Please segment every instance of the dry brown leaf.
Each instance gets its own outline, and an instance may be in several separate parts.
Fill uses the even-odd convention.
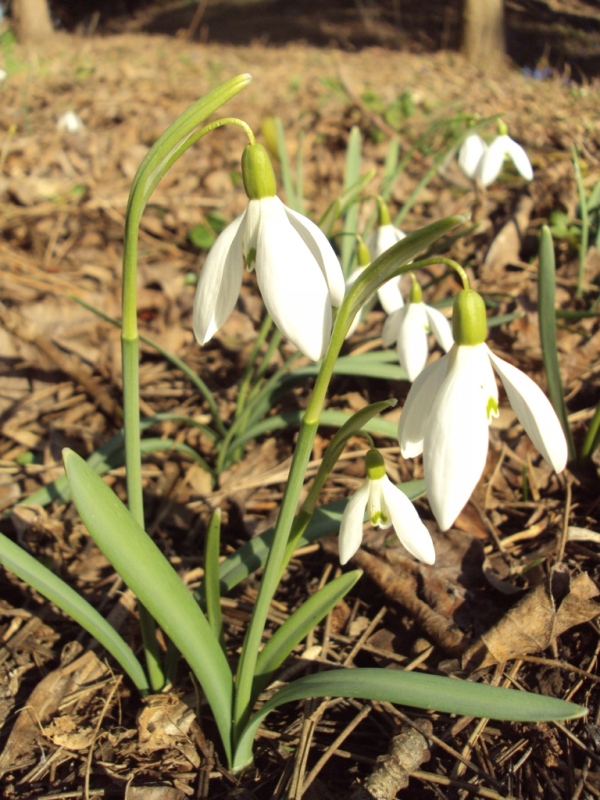
[[[503,272],[504,268],[510,263],[519,263],[522,246],[522,240],[526,231],[534,205],[533,199],[527,195],[523,195],[519,202],[516,212],[497,234],[486,255],[481,273],[481,279],[491,278],[497,285],[500,274],[504,283],[508,284],[521,283],[522,278],[519,273],[514,274]]]
[[[176,746],[185,740],[196,715],[187,705],[174,695],[152,695],[144,699],[145,708],[140,712],[138,719],[138,738],[142,749],[148,751],[164,749]]]
[[[600,613],[600,605],[595,601],[599,593],[595,584],[585,572],[572,579],[564,567],[559,565],[552,570],[547,581],[529,592],[500,621],[468,648],[462,659],[463,668],[469,671],[545,650],[557,636],[574,626],[590,620]]]
[[[3,751],[0,755],[0,775],[19,768],[29,762],[38,748],[37,740],[41,733],[41,725],[55,713],[64,697],[77,690],[83,685],[93,683],[106,677],[107,669],[93,652],[89,651],[66,666],[62,666],[50,673],[38,684],[29,697],[26,704],[18,716]]]

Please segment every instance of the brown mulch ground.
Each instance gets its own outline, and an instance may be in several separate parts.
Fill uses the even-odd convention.
[[[452,52],[421,55],[373,48],[351,53],[290,43],[283,47],[200,45],[167,37],[129,34],[101,39],[59,38],[53,50],[35,58],[7,45],[2,53],[10,76],[2,85],[0,296],[0,528],[47,562],[136,641],[130,600],[68,505],[14,507],[61,473],[60,451],[66,445],[88,456],[120,429],[120,359],[118,330],[73,301],[74,295],[112,318],[119,315],[121,240],[129,185],[147,148],[187,105],[223,79],[249,70],[254,82],[226,108],[258,130],[267,115],[281,117],[292,156],[302,134],[306,198],[316,218],[342,186],[345,145],[353,124],[364,133],[363,169],[381,168],[392,132],[406,150],[436,122],[475,112],[483,116],[500,113],[532,157],[536,178],[526,189],[519,180],[498,183],[488,192],[487,222],[453,246],[452,254],[469,268],[476,286],[499,302],[495,313],[515,316],[492,332],[494,346],[544,384],[535,306],[537,233],[554,209],[574,216],[578,204],[570,148],[578,146],[588,192],[600,177],[599,84],[573,85],[559,75],[541,82],[512,71],[501,79],[484,78]],[[598,478],[594,465],[577,467],[558,478],[544,466],[506,407],[494,428],[485,479],[449,535],[434,534],[439,557],[435,570],[418,569],[392,545],[381,558],[381,536],[368,536],[356,562],[367,574],[353,593],[297,653],[322,662],[389,666],[463,674],[484,662],[489,680],[571,699],[590,708],[589,720],[565,725],[505,725],[427,714],[429,760],[421,737],[412,742],[411,780],[401,797],[590,798],[600,794],[597,664],[600,642],[593,601],[598,578]],[[373,779],[375,760],[396,745],[406,753],[411,721],[425,716],[379,704],[329,701],[281,710],[258,740],[256,769],[238,779],[226,773],[210,743],[210,724],[182,723],[187,735],[168,742],[148,735],[155,727],[135,694],[73,623],[7,572],[0,588],[0,786],[3,798],[114,797],[172,800],[185,797],[290,798],[366,797],[361,785]],[[190,317],[199,258],[188,233],[212,211],[230,220],[245,204],[238,177],[242,138],[237,130],[220,131],[186,154],[159,187],[144,218],[140,247],[139,303],[142,332],[192,365],[214,391],[225,421],[233,410],[237,388],[262,312],[250,278],[233,317],[205,349],[194,342]],[[214,491],[203,472],[183,457],[160,452],[144,462],[149,528],[190,583],[200,577],[202,538],[210,508],[219,501],[225,512],[224,544],[230,549],[273,524],[293,440],[293,430],[277,440],[269,436],[252,443]],[[598,400],[599,327],[594,316],[566,324],[560,330],[560,358],[576,439],[580,443]],[[141,378],[144,416],[174,410],[203,421],[207,410],[187,380],[152,349],[143,348]],[[309,548],[290,565],[272,619],[281,620],[338,567],[333,543]],[[451,163],[426,188],[404,223],[406,230],[472,207],[472,195]],[[567,239],[557,242],[559,305],[567,310],[592,307],[600,270],[597,250],[588,256],[584,300],[574,300],[578,253]],[[387,396],[405,397],[407,384],[339,378],[332,389],[331,407],[350,411]],[[393,186],[393,205],[399,208],[433,160],[444,136],[436,133]],[[329,483],[324,502],[349,494],[362,478],[363,462],[360,443]],[[257,588],[251,580],[226,601],[225,616],[233,642],[245,625]],[[375,309],[348,345],[348,352],[375,346],[383,316]],[[155,432],[188,443],[213,459],[208,441],[183,426],[168,422]],[[420,477],[420,466],[397,462],[397,442],[382,441],[396,478]],[[77,111],[85,126],[79,135],[57,131],[57,118],[67,110]],[[413,111],[403,118],[387,112],[403,92]],[[521,234],[496,237],[515,213]],[[303,388],[281,401],[288,408],[303,407]],[[318,460],[331,432],[324,431],[313,454]],[[122,470],[116,469],[109,480],[122,493]],[[180,689],[193,704],[192,688],[183,674]],[[573,540],[572,527],[593,532],[582,541]],[[532,647],[506,628],[512,619]],[[381,791],[396,797],[402,783]]]

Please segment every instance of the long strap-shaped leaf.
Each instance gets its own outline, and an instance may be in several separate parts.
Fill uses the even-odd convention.
[[[270,681],[274,674],[298,643],[305,638],[308,634],[350,590],[362,575],[362,570],[355,570],[342,575],[328,583],[307,599],[275,632],[262,649],[257,660],[255,677],[253,687],[253,697],[257,698]]]
[[[89,603],[67,584],[50,570],[39,562],[25,550],[0,533],[0,563],[57,606],[88,632],[112,655],[142,694],[146,694],[149,690],[147,678],[141,665],[130,648],[111,625]]]
[[[546,721],[582,717],[588,712],[584,707],[550,697],[440,676],[375,668],[363,668],[316,673],[305,676],[291,683],[276,693],[250,720],[239,739],[233,762],[233,771],[242,769],[252,762],[252,745],[259,727],[269,712],[283,703],[313,697],[348,697],[391,702],[441,712],[511,721]]]
[[[71,450],[65,449],[63,455],[67,476],[75,505],[91,536],[118,573],[186,659],[206,696],[215,718],[228,759],[231,751],[230,736],[231,730],[233,683],[231,670],[215,634],[198,605],[173,568],[152,540],[138,524],[124,505],[87,463]]]

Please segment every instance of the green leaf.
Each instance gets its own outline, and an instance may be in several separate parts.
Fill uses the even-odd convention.
[[[406,373],[399,364],[396,350],[381,350],[362,353],[354,353],[338,358],[334,370],[334,374],[348,376],[356,376],[389,380],[408,380]],[[307,377],[317,376],[320,369],[320,361],[294,370],[282,378],[281,385],[287,387],[291,384],[300,383]]]
[[[199,250],[206,251],[210,249],[215,241],[215,237],[214,233],[208,225],[198,224],[191,229],[188,234],[188,239],[193,246]]]
[[[271,416],[249,427],[235,439],[233,447],[239,447],[248,441],[270,432],[283,429],[293,425],[300,425],[303,415],[303,411],[293,411]],[[397,423],[378,418],[370,421],[364,425],[364,430],[369,433],[393,439],[397,437]],[[320,418],[320,424],[327,427],[339,428],[347,422],[352,415],[346,412],[338,411],[324,411]]]
[[[208,620],[225,653],[225,643],[223,631],[220,597],[219,568],[219,562],[221,531],[221,510],[218,506],[212,514],[206,535],[204,568],[205,572],[204,584],[206,595],[206,609]]]
[[[229,665],[211,626],[190,593],[166,558],[117,497],[87,463],[71,450],[65,449],[63,455],[67,476],[75,505],[92,538],[127,585],[146,608],[185,658],[203,690],[214,715],[228,758],[230,753],[230,735],[232,719],[233,678]]]
[[[235,747],[233,770],[239,770],[252,763],[252,743],[261,724],[270,711],[285,703],[312,697],[343,697],[390,702],[425,709],[465,716],[484,717],[497,720],[534,722],[581,718],[588,712],[585,708],[551,697],[440,676],[375,668],[356,669],[322,672],[304,676],[278,691],[249,721]]]
[[[359,207],[357,203],[353,203],[346,211],[343,230],[344,234],[341,241],[341,263],[345,278],[349,275],[355,252],[356,240],[356,235],[358,231]],[[353,126],[349,134],[345,165],[344,189],[347,190],[359,180],[362,142],[362,135],[359,127]]]
[[[541,231],[539,251],[539,274],[538,307],[540,336],[544,366],[546,371],[550,399],[561,424],[568,444],[570,461],[575,458],[575,447],[572,434],[568,420],[568,414],[561,380],[558,355],[555,303],[555,288],[556,284],[554,247],[550,229],[544,225]]]
[[[106,444],[90,455],[87,462],[96,473],[101,476],[125,463],[123,433],[120,432],[109,440]],[[156,437],[148,437],[140,441],[140,452],[145,456],[162,450],[177,451],[187,454],[212,476],[212,471],[201,456],[189,446],[171,439],[167,439]],[[65,502],[71,499],[71,494],[66,476],[62,475],[49,484],[41,488],[27,497],[19,501],[19,504],[35,504],[44,506],[59,498]],[[181,415],[171,414],[167,412],[141,421],[141,429],[147,429],[163,421],[178,421],[204,429],[201,424],[190,418]]]
[[[22,548],[0,533],[0,563],[57,606],[90,634],[112,655],[142,694],[148,693],[149,687],[144,670],[132,651],[113,627],[83,598],[66,583]]]
[[[311,596],[280,626],[266,643],[258,657],[253,687],[253,695],[254,701],[271,681],[275,673],[296,646],[329,612],[354,586],[362,574],[362,570],[355,570],[344,574],[328,583]]]

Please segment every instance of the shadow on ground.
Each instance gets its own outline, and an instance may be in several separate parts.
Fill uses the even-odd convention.
[[[460,42],[460,3],[443,0],[429,0],[425,3],[407,0],[349,2],[340,0],[324,3],[319,0],[229,0],[229,2],[208,2],[199,15],[195,3],[175,2],[168,6],[151,3],[133,18],[117,17],[107,21],[106,28],[112,32],[123,29],[151,33],[186,36],[202,42],[244,45],[257,42],[278,47],[291,42],[303,42],[316,47],[334,46],[347,50],[378,46],[424,53],[442,49],[458,49]],[[507,48],[510,57],[523,68],[552,67],[578,80],[600,75],[600,9],[592,5],[578,11],[558,13],[550,10],[543,0],[509,0],[507,7]],[[564,8],[569,6],[568,0],[563,0]]]

